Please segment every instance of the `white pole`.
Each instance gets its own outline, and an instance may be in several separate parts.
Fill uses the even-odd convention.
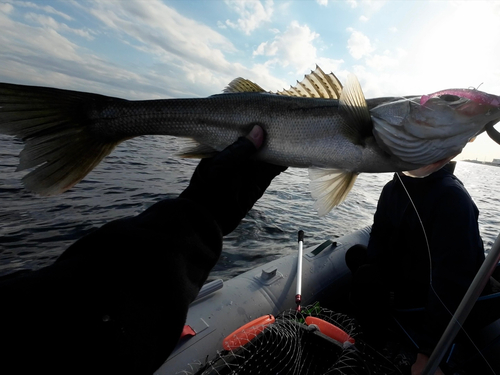
[[[455,338],[485,286],[498,263],[500,258],[500,233],[488,255],[476,275],[465,295],[433,352],[422,374],[425,375],[434,374],[447,350]]]
[[[301,229],[298,233],[298,239],[299,249],[297,265],[297,277],[296,292],[295,301],[297,305],[297,311],[301,311],[301,299],[302,277],[302,269],[303,247],[304,233]]]

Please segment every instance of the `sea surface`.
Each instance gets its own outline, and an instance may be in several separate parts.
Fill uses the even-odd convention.
[[[27,172],[15,172],[23,142],[0,134],[0,276],[22,269],[35,269],[51,264],[70,244],[90,231],[114,219],[138,214],[154,203],[162,199],[176,197],[187,185],[198,161],[178,158],[176,154],[183,147],[183,141],[172,137],[158,136],[136,138],[123,143],[80,183],[64,194],[53,197],[39,197],[24,189],[20,180]],[[228,279],[256,266],[297,251],[297,230],[305,231],[305,247],[315,246],[327,239],[338,237],[371,224],[381,189],[392,177],[392,173],[376,174],[361,174],[346,201],[324,217],[319,217],[313,208],[313,201],[309,194],[307,170],[290,168],[275,180],[236,230],[224,239],[223,254],[208,279],[220,278]],[[458,161],[455,173],[463,182],[480,210],[479,226],[487,252],[500,232],[500,168]],[[142,253],[138,247],[138,257]]]

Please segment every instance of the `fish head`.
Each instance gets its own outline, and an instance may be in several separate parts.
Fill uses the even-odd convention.
[[[373,134],[379,146],[387,152],[397,157],[403,161],[418,165],[427,166],[444,160],[448,160],[459,154],[468,142],[484,130],[486,125],[500,120],[500,98],[492,95],[473,90],[446,90],[426,96],[421,96],[399,100],[377,106],[370,111],[373,123]]]

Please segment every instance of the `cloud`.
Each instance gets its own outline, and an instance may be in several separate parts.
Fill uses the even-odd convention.
[[[358,1],[354,0],[346,0],[346,1],[351,7],[352,8],[356,8],[358,5]]]
[[[375,55],[367,58],[366,61],[366,65],[374,69],[379,71],[390,68],[394,68],[398,66],[399,62],[399,60],[398,59],[393,57],[388,53],[389,54],[381,55]]]
[[[301,25],[296,21],[292,21],[285,31],[276,35],[273,40],[261,43],[253,52],[254,56],[265,56],[272,57],[267,64],[275,65],[279,65],[283,67],[290,67],[299,72],[303,72],[309,68],[316,62],[317,50],[313,43],[313,41],[320,36],[311,30],[307,25]]]
[[[316,0],[317,3],[322,6],[327,6],[328,4],[328,0]]]
[[[485,1],[465,2],[453,2],[447,12],[447,17],[440,18],[440,22],[429,23],[425,35],[446,35],[452,30],[459,30],[464,24],[468,25],[467,32],[459,38],[450,38],[444,44],[435,38],[422,37],[411,44],[412,62],[412,70],[425,79],[428,83],[423,92],[453,87],[475,87],[483,82],[485,83],[479,90],[494,93],[500,93],[498,74],[499,49],[492,47],[500,45],[500,36],[498,22],[500,11],[500,6],[498,2]]]
[[[90,10],[91,14],[109,27],[121,34],[125,34],[141,44],[148,47],[152,53],[160,54],[179,54],[186,58],[201,57],[207,58],[207,63],[221,63],[220,56],[221,51],[229,51],[234,52],[236,49],[230,41],[219,33],[205,25],[183,16],[174,9],[157,0],[145,2],[139,1],[128,1],[110,2],[106,0],[95,1],[96,6]]]
[[[57,10],[50,6],[42,6],[31,2],[17,1],[15,4],[16,6],[30,8],[38,10],[41,10],[47,13],[53,14],[61,17],[69,21],[73,19],[72,17],[64,13]]]
[[[310,69],[314,69],[316,63],[326,72],[332,71],[337,73],[344,61],[340,59],[334,59],[320,56],[314,42],[321,36],[313,31],[306,25],[302,25],[293,20],[284,32],[276,34],[273,39],[262,43],[253,51],[254,57],[263,56],[270,58],[263,64],[268,68],[275,67],[290,69],[290,73],[294,75],[293,81],[287,81],[284,86],[278,87],[281,89],[288,86],[299,77]]]
[[[222,89],[233,76],[228,68],[230,64],[225,60],[220,48],[226,51],[235,51],[234,46],[226,39],[213,31],[164,8],[151,9],[158,5],[151,2],[140,4],[143,12],[135,13],[141,16],[135,18],[132,2],[122,2],[93,2],[91,8],[85,7],[90,13],[100,13],[101,27],[95,26],[96,33],[102,33],[103,26],[108,37],[114,38],[114,43],[121,43],[136,49],[135,58],[145,51],[154,58],[148,67],[136,66],[132,69],[127,68],[127,61],[115,63],[104,55],[98,56],[67,38],[68,33],[78,34],[91,40],[91,35],[80,29],[73,29],[43,14],[38,14],[28,11],[23,18],[12,19],[6,14],[0,12],[0,22],[2,29],[0,36],[0,81],[56,86],[70,89],[99,92],[104,94],[132,98],[144,98],[178,96],[192,96],[208,90],[207,86],[211,87],[210,94],[214,93],[213,86]],[[184,79],[190,69],[199,81],[191,84]],[[229,70],[219,77],[210,67]],[[170,13],[169,26],[160,26]],[[21,6],[32,10],[37,8],[22,2]],[[162,61],[174,61],[168,67],[161,65]]]
[[[359,20],[363,22],[367,22],[369,19],[369,18],[363,15],[359,17]]]
[[[386,0],[363,0],[359,1],[353,0],[348,0],[348,4],[349,2],[353,8],[358,6],[367,14],[371,15],[376,12],[380,10],[387,2]],[[357,3],[353,6],[354,4],[351,3]]]
[[[371,53],[375,49],[371,44],[370,39],[362,33],[351,28],[346,29],[352,33],[347,43],[347,47],[349,52],[352,57],[358,60],[367,55]]]
[[[11,4],[7,3],[0,3],[0,12],[7,14],[12,12],[14,8]]]
[[[93,40],[94,38],[89,31],[81,29],[76,29],[72,28],[65,24],[57,22],[54,18],[44,15],[30,12],[25,15],[25,19],[30,21],[35,24],[39,24],[41,26],[45,28],[49,28],[60,31],[74,34],[82,37],[88,40]]]
[[[266,0],[264,4],[260,1],[256,0],[248,1],[237,1],[225,0],[228,7],[237,13],[239,16],[238,20],[234,22],[226,19],[226,25],[232,28],[242,30],[246,35],[250,35],[252,31],[256,29],[264,23],[270,22],[273,12],[273,0]]]
[[[57,21],[56,11],[49,16],[47,11],[29,3],[12,3],[16,13],[8,6],[0,7],[0,22],[2,29],[0,36],[0,81],[58,87],[77,90],[97,92],[108,95],[134,99],[205,96],[220,92],[233,78],[240,76],[254,80],[265,87],[275,89],[283,87],[284,82],[272,76],[267,65],[231,62],[226,58],[239,52],[232,43],[215,29],[180,14],[174,9],[156,0],[147,1],[123,1],[95,0],[84,4],[70,0],[66,8],[82,16],[68,25],[79,24],[82,18],[91,29],[74,28]],[[91,43],[81,43],[75,35],[87,38]],[[103,42],[114,48],[96,48],[94,52],[88,48],[101,47]]]
[[[2,26],[2,33],[0,33],[0,59],[2,63],[0,67],[0,80],[9,82],[50,86],[86,91],[92,90],[110,95],[134,97],[133,90],[155,92],[152,85],[148,85],[146,80],[136,73],[131,72],[115,64],[100,58],[80,47],[59,33],[53,26],[60,27],[53,21],[46,19],[44,24],[31,25],[9,19],[0,13],[0,22]],[[26,17],[30,20],[34,17],[30,15]],[[144,93],[138,95],[144,97]],[[134,81],[134,85],[129,84]]]
[[[231,70],[231,65],[225,57],[226,53],[236,52],[236,48],[226,37],[209,27],[192,19],[186,17],[180,14],[174,9],[157,0],[145,2],[139,1],[130,1],[110,2],[106,0],[95,1],[94,7],[89,10],[91,14],[116,33],[123,42],[158,61],[158,67],[169,67],[171,73],[186,75],[191,83],[203,86],[224,86],[228,81]],[[221,78],[214,77],[216,73],[221,73]]]

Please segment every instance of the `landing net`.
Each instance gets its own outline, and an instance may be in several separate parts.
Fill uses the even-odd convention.
[[[234,349],[221,351],[215,359],[202,367],[195,375],[263,375],[271,374],[304,375],[329,374],[333,375],[388,374],[400,374],[399,370],[384,358],[375,352],[368,354],[366,348],[358,338],[362,336],[358,324],[348,316],[315,306],[307,306],[300,312],[290,310],[279,315],[274,323],[265,327],[262,332],[255,336],[255,329],[248,333],[253,338],[242,346]],[[304,319],[308,316],[314,316],[334,325],[346,332],[350,337],[356,340],[356,346],[348,342],[342,343],[323,334],[313,325],[307,326]],[[373,366],[376,360],[384,362],[382,366]]]

